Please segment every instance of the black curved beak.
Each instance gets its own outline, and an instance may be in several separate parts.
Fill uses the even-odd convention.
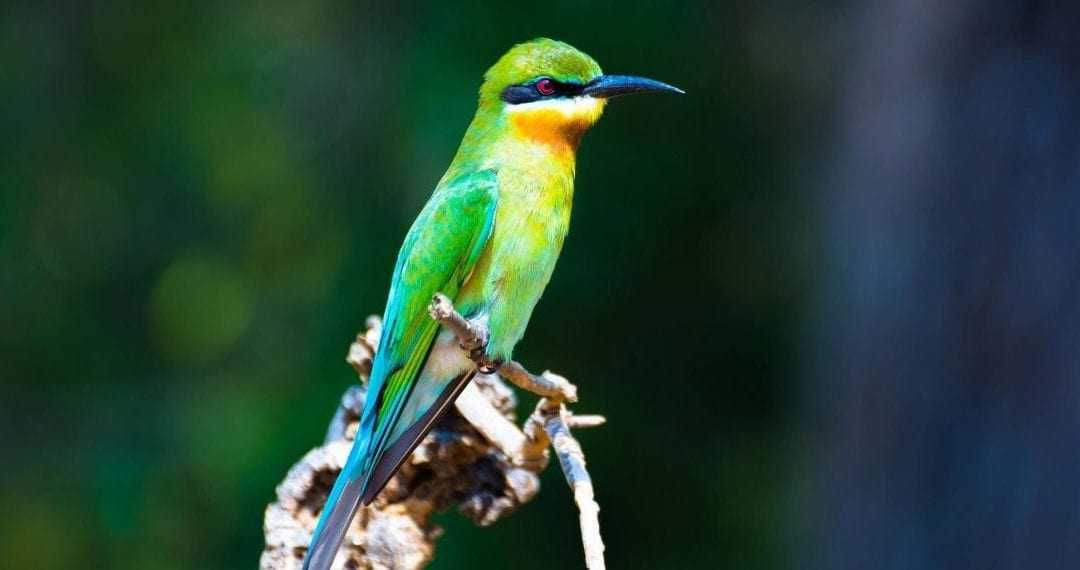
[[[642,77],[621,75],[601,75],[588,83],[582,90],[582,94],[600,98],[607,98],[635,93],[658,92],[670,92],[684,94],[683,90],[662,82]]]

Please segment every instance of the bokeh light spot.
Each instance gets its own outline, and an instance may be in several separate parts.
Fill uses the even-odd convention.
[[[195,363],[208,361],[228,351],[246,331],[251,321],[253,310],[252,294],[242,275],[222,260],[210,256],[191,254],[176,259],[164,271],[155,286],[150,308],[155,340],[159,352],[176,360]]]

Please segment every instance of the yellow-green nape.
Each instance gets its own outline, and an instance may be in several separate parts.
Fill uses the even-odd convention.
[[[575,83],[584,84],[601,75],[600,66],[589,56],[566,43],[546,38],[538,38],[514,46],[495,63],[485,74],[485,80],[481,90],[481,101],[497,101],[501,92],[508,86],[521,84],[542,76],[550,77],[564,83]]]

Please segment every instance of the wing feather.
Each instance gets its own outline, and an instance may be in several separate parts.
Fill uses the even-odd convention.
[[[370,408],[373,415],[371,448],[362,467],[366,477],[370,477],[373,466],[379,462],[395,426],[431,349],[439,326],[428,314],[427,309],[434,294],[440,292],[454,299],[490,237],[494,222],[497,190],[494,172],[486,171],[453,182],[436,193],[415,222],[400,253],[384,318],[384,327],[369,389],[378,394],[377,407]],[[379,375],[382,369],[392,370],[389,374]],[[376,381],[383,376],[385,381],[376,387]],[[366,405],[365,416],[370,412]]]
[[[407,234],[396,264],[384,316],[384,325],[368,388],[368,393],[355,442],[347,463],[336,481],[316,528],[304,568],[328,568],[361,501],[370,502],[442,411],[470,378],[471,373],[449,381],[446,391],[429,411],[393,445],[386,458],[389,435],[394,431],[433,345],[439,326],[426,312],[434,293],[440,292],[454,299],[479,258],[491,235],[495,221],[497,182],[494,171],[482,171],[451,180],[437,189]]]

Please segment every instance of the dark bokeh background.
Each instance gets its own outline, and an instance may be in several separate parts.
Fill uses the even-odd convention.
[[[574,222],[556,274],[516,355],[528,367],[557,369],[580,384],[583,410],[608,415],[607,427],[580,433],[597,486],[611,568],[1065,568],[1080,560],[1079,232],[1078,10],[1009,2],[874,2],[864,5],[768,0],[694,3],[536,2],[520,6],[304,2],[196,4],[6,3],[0,13],[0,559],[13,568],[243,568],[255,566],[262,544],[262,511],[288,466],[320,441],[337,399],[355,376],[342,357],[367,314],[380,311],[399,241],[450,159],[474,109],[481,73],[512,44],[541,35],[564,39],[594,56],[607,71],[648,75],[686,88],[687,96],[617,100],[580,150]],[[573,507],[557,469],[550,469],[538,500],[492,528],[480,529],[449,512],[434,568],[573,568],[582,565]]]

